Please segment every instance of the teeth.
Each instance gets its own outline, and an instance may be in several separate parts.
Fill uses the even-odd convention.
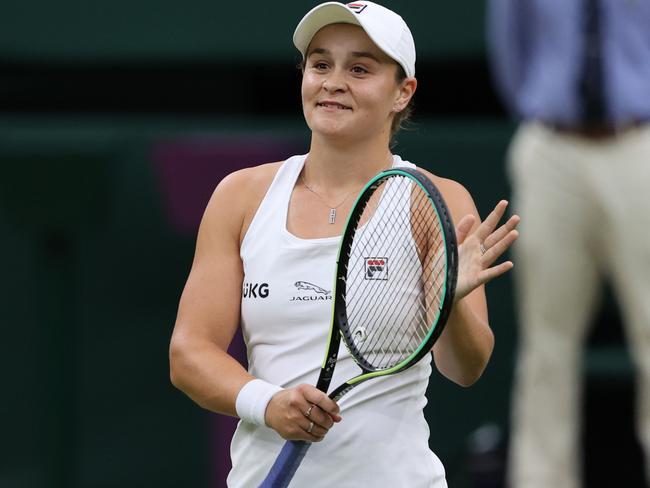
[[[324,107],[331,108],[344,109],[348,109],[348,108],[337,104],[333,104],[319,103],[319,105]]]

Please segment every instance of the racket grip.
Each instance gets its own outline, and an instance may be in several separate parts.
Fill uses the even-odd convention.
[[[259,488],[286,488],[291,481],[295,473],[311,444],[305,441],[287,441],[284,445],[265,479],[259,486]]]

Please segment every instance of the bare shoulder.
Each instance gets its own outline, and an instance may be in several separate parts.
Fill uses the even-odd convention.
[[[241,169],[229,174],[220,182],[214,193],[227,193],[232,197],[239,195],[245,196],[250,198],[255,194],[260,193],[265,194],[280,166],[283,162],[274,162]]]
[[[418,167],[417,169],[429,177],[434,184],[438,189],[442,195],[452,215],[454,221],[457,222],[463,217],[469,213],[478,217],[478,213],[476,206],[472,197],[468,190],[460,183],[454,180],[438,176],[422,168]]]
[[[247,228],[276,174],[283,162],[272,162],[238,170],[226,176],[217,186],[208,204],[203,220],[208,221],[218,219],[222,224],[226,224],[231,232],[238,237],[243,237]]]

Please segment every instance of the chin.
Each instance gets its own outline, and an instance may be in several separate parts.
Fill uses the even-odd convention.
[[[333,137],[349,135],[354,132],[353,124],[345,123],[341,121],[323,120],[312,120],[307,123],[312,132],[328,137]]]

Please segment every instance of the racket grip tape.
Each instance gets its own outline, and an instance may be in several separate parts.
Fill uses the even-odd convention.
[[[289,484],[303,459],[311,444],[305,441],[287,441],[284,445],[265,479],[259,486],[259,488],[286,488]]]

